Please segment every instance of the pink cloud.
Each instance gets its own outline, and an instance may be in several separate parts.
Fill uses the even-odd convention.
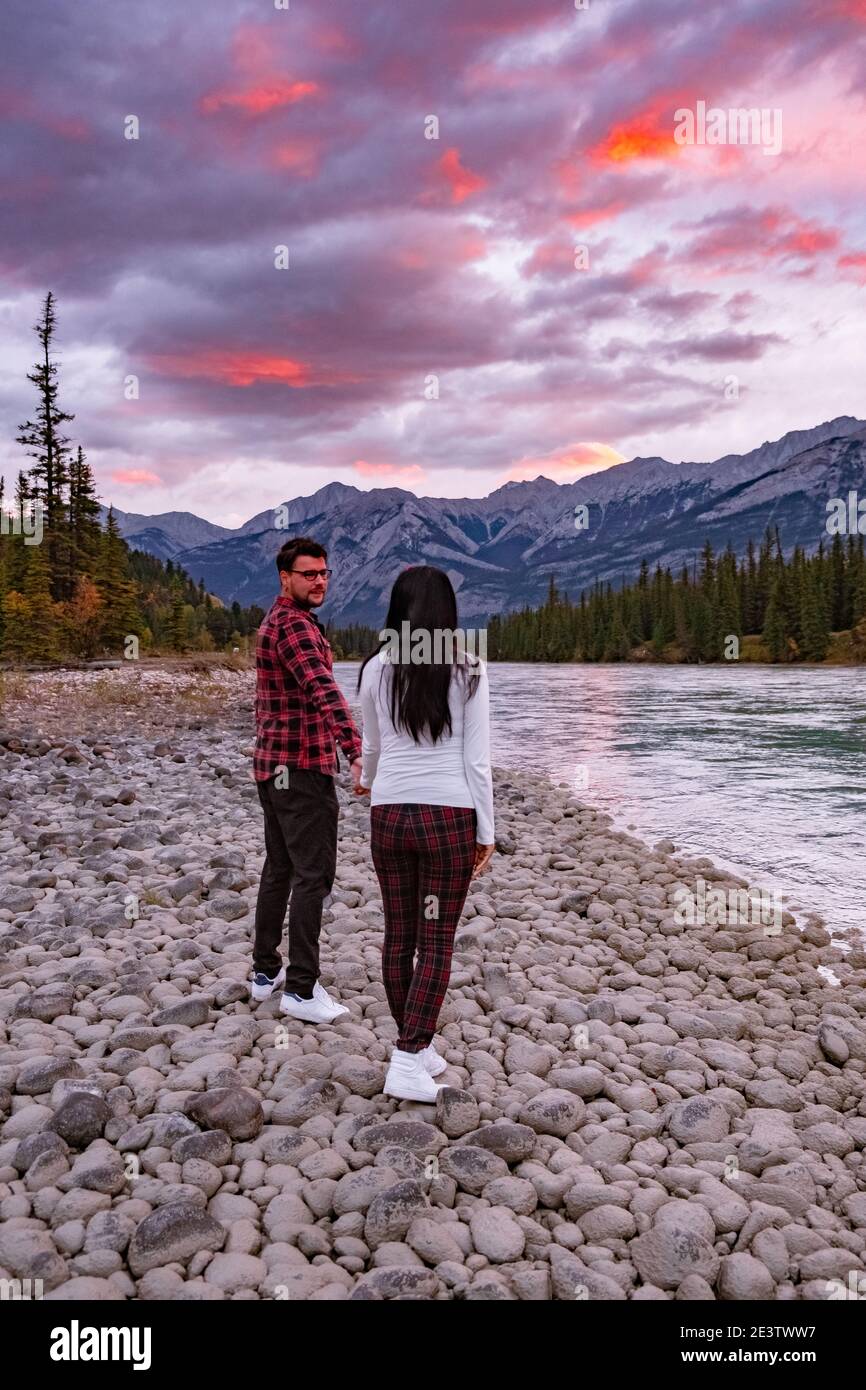
[[[356,460],[352,465],[355,471],[364,477],[374,477],[382,479],[392,478],[407,482],[422,482],[427,477],[425,472],[418,464],[397,464],[386,462],[370,462],[366,460]]]
[[[456,204],[463,202],[468,197],[487,186],[487,179],[464,167],[461,162],[459,150],[455,147],[451,147],[443,153],[436,166],[437,171],[449,186],[451,201]]]
[[[859,284],[866,284],[866,252],[850,253],[839,257],[837,264],[841,270],[852,271],[850,278],[857,280]]]
[[[227,108],[239,110],[250,116],[261,115],[273,110],[293,105],[307,97],[317,94],[320,90],[318,82],[296,81],[278,76],[261,80],[253,86],[243,89],[220,88],[202,97],[200,107],[205,114],[211,114]]]
[[[361,379],[324,368],[314,369],[309,363],[276,354],[242,349],[207,349],[184,353],[151,353],[146,360],[163,375],[180,378],[201,378],[233,386],[246,387],[255,383],[270,382],[296,388],[341,384]]]
[[[701,264],[714,267],[722,273],[735,273],[745,270],[757,270],[769,263],[785,264],[795,259],[814,263],[826,252],[834,251],[839,246],[840,234],[836,228],[824,226],[813,220],[806,220],[788,207],[757,208],[741,205],[710,216],[700,225],[700,233],[681,254],[693,266]]]
[[[157,485],[162,484],[164,480],[154,473],[143,469],[131,469],[125,470],[121,469],[110,473],[111,481],[122,485],[135,487]]]

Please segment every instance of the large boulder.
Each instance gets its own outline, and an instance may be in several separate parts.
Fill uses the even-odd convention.
[[[222,1087],[194,1095],[187,1102],[185,1107],[186,1113],[206,1130],[221,1130],[237,1141],[251,1140],[257,1137],[261,1130],[264,1122],[262,1106],[257,1096],[242,1087]]]
[[[199,1207],[183,1203],[173,1203],[159,1207],[144,1219],[136,1229],[129,1246],[128,1261],[132,1274],[137,1277],[161,1266],[174,1263],[184,1263],[200,1251],[219,1251],[226,1240],[227,1231],[221,1224]]]

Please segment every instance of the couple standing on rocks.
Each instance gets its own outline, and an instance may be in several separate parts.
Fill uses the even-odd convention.
[[[319,983],[319,945],[323,904],[336,873],[338,802],[334,782],[337,742],[350,763],[355,795],[371,794],[371,853],[382,894],[384,912],[383,981],[398,1033],[383,1091],[402,1100],[435,1101],[439,1086],[434,1080],[448,1065],[435,1051],[432,1040],[449,979],[454,937],[472,878],[484,871],[494,851],[493,797],[489,750],[489,696],[485,663],[452,645],[442,653],[441,634],[458,630],[455,592],[445,572],[426,565],[403,570],[391,592],[386,631],[436,634],[433,648],[444,660],[397,660],[386,642],[363,663],[358,681],[363,717],[363,739],[333,675],[331,649],[313,610],[324,602],[330,575],[325,547],[304,536],[285,543],[276,558],[281,590],[259,629],[256,656],[256,740],[253,769],[264,814],[266,856],[256,904],[252,999],[261,1002],[282,987],[281,1013],[310,1024],[329,1023],[347,1011]],[[287,904],[289,963],[284,967],[279,953]]]

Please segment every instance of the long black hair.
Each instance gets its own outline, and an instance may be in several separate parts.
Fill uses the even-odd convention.
[[[390,695],[390,712],[395,728],[406,730],[417,744],[426,733],[435,744],[445,730],[450,737],[452,729],[449,696],[451,681],[455,676],[464,682],[467,699],[473,695],[478,683],[478,662],[470,653],[459,650],[454,640],[436,640],[436,634],[454,633],[458,627],[456,594],[447,573],[435,567],[423,565],[405,569],[393,584],[384,628],[402,639],[406,622],[411,636],[427,633],[431,649],[431,659],[422,663],[402,660],[408,654],[401,648],[395,653],[392,638],[386,635],[363,662],[358,677],[359,689],[366,664],[386,647],[391,647],[388,663],[382,662],[382,675],[389,669],[393,672]]]

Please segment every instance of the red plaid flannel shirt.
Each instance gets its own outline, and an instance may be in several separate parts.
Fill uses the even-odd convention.
[[[280,766],[314,769],[330,775],[337,771],[335,739],[340,744],[349,762],[361,756],[361,739],[346,702],[332,674],[332,651],[322,628],[312,612],[297,605],[291,598],[278,595],[258,630],[256,653],[256,687],[255,706],[256,738],[253,766],[256,781],[268,780]]]

